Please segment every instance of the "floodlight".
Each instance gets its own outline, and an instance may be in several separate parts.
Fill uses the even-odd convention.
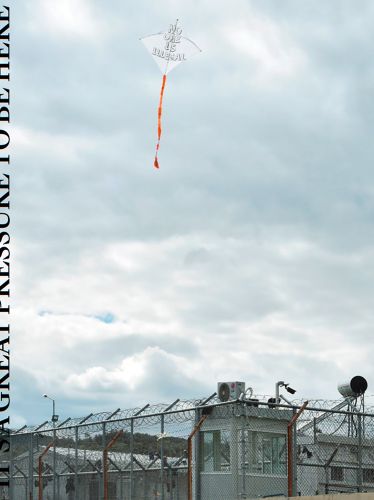
[[[343,397],[354,397],[356,398],[363,395],[367,389],[368,384],[365,378],[361,376],[354,376],[349,382],[338,385],[338,390]]]

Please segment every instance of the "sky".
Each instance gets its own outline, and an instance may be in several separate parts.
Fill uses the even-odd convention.
[[[56,412],[62,417],[210,395],[216,390],[218,381],[244,380],[258,394],[273,395],[275,382],[283,379],[297,389],[297,398],[338,399],[337,384],[360,374],[369,380],[368,395],[374,394],[373,339],[374,309],[374,159],[374,77],[373,38],[374,4],[369,0],[356,1],[240,0],[159,1],[38,0],[12,4],[12,202],[12,426],[36,423],[50,417],[51,402],[41,397],[44,392],[56,400]],[[166,29],[178,18],[187,37],[191,38],[203,51],[169,73],[164,95],[162,140],[159,154],[160,170],[153,167],[157,130],[157,110],[162,74],[138,38]]]

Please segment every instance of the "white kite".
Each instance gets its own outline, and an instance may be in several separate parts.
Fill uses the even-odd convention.
[[[154,162],[154,167],[159,168],[158,157],[158,152],[162,130],[161,126],[162,106],[163,96],[166,82],[167,74],[182,62],[186,61],[201,50],[193,41],[186,37],[182,36],[182,29],[177,20],[175,24],[171,24],[167,32],[161,32],[141,38],[141,40],[156,62],[163,74],[158,111],[158,138]]]

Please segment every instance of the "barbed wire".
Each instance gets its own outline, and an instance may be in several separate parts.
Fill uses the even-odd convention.
[[[137,417],[137,426],[140,426],[147,422],[147,424],[158,424],[162,415],[166,424],[174,422],[181,423],[187,422],[193,420],[196,407],[207,401],[211,405],[216,405],[221,402],[216,394],[212,394],[209,398],[205,397],[195,399],[183,400],[177,400],[172,403],[162,403],[148,404],[143,407],[139,407],[94,413],[82,417],[68,418],[57,424],[51,421],[46,421],[41,424],[31,425],[26,425],[10,434],[19,436],[32,433],[40,433],[51,436],[55,429],[60,436],[68,435],[77,427],[81,427],[90,428],[90,432],[101,432],[103,423],[105,423],[108,431],[115,430],[119,427],[119,421],[122,428],[125,422],[129,423],[133,418]],[[308,411],[304,412],[303,416],[299,421],[299,425],[309,421],[313,418],[318,417],[318,409],[322,413],[333,408],[344,401],[344,399],[329,400],[323,399],[310,399],[307,407],[313,408],[313,415],[308,415]],[[255,405],[257,402],[262,404],[266,403],[273,396],[253,394],[251,399]],[[368,399],[370,399],[370,404],[374,396],[370,395],[366,399],[365,412],[374,413],[374,406],[368,405]],[[301,406],[305,400],[298,398],[290,401],[291,405],[297,407]]]

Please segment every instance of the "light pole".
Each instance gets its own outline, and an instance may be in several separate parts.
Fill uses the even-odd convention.
[[[58,420],[58,415],[56,415],[55,410],[55,400],[47,395],[48,394],[43,394],[43,397],[48,399],[52,401],[53,407],[52,415],[53,431],[53,500],[56,500],[56,423]],[[40,488],[43,485],[39,485]]]

